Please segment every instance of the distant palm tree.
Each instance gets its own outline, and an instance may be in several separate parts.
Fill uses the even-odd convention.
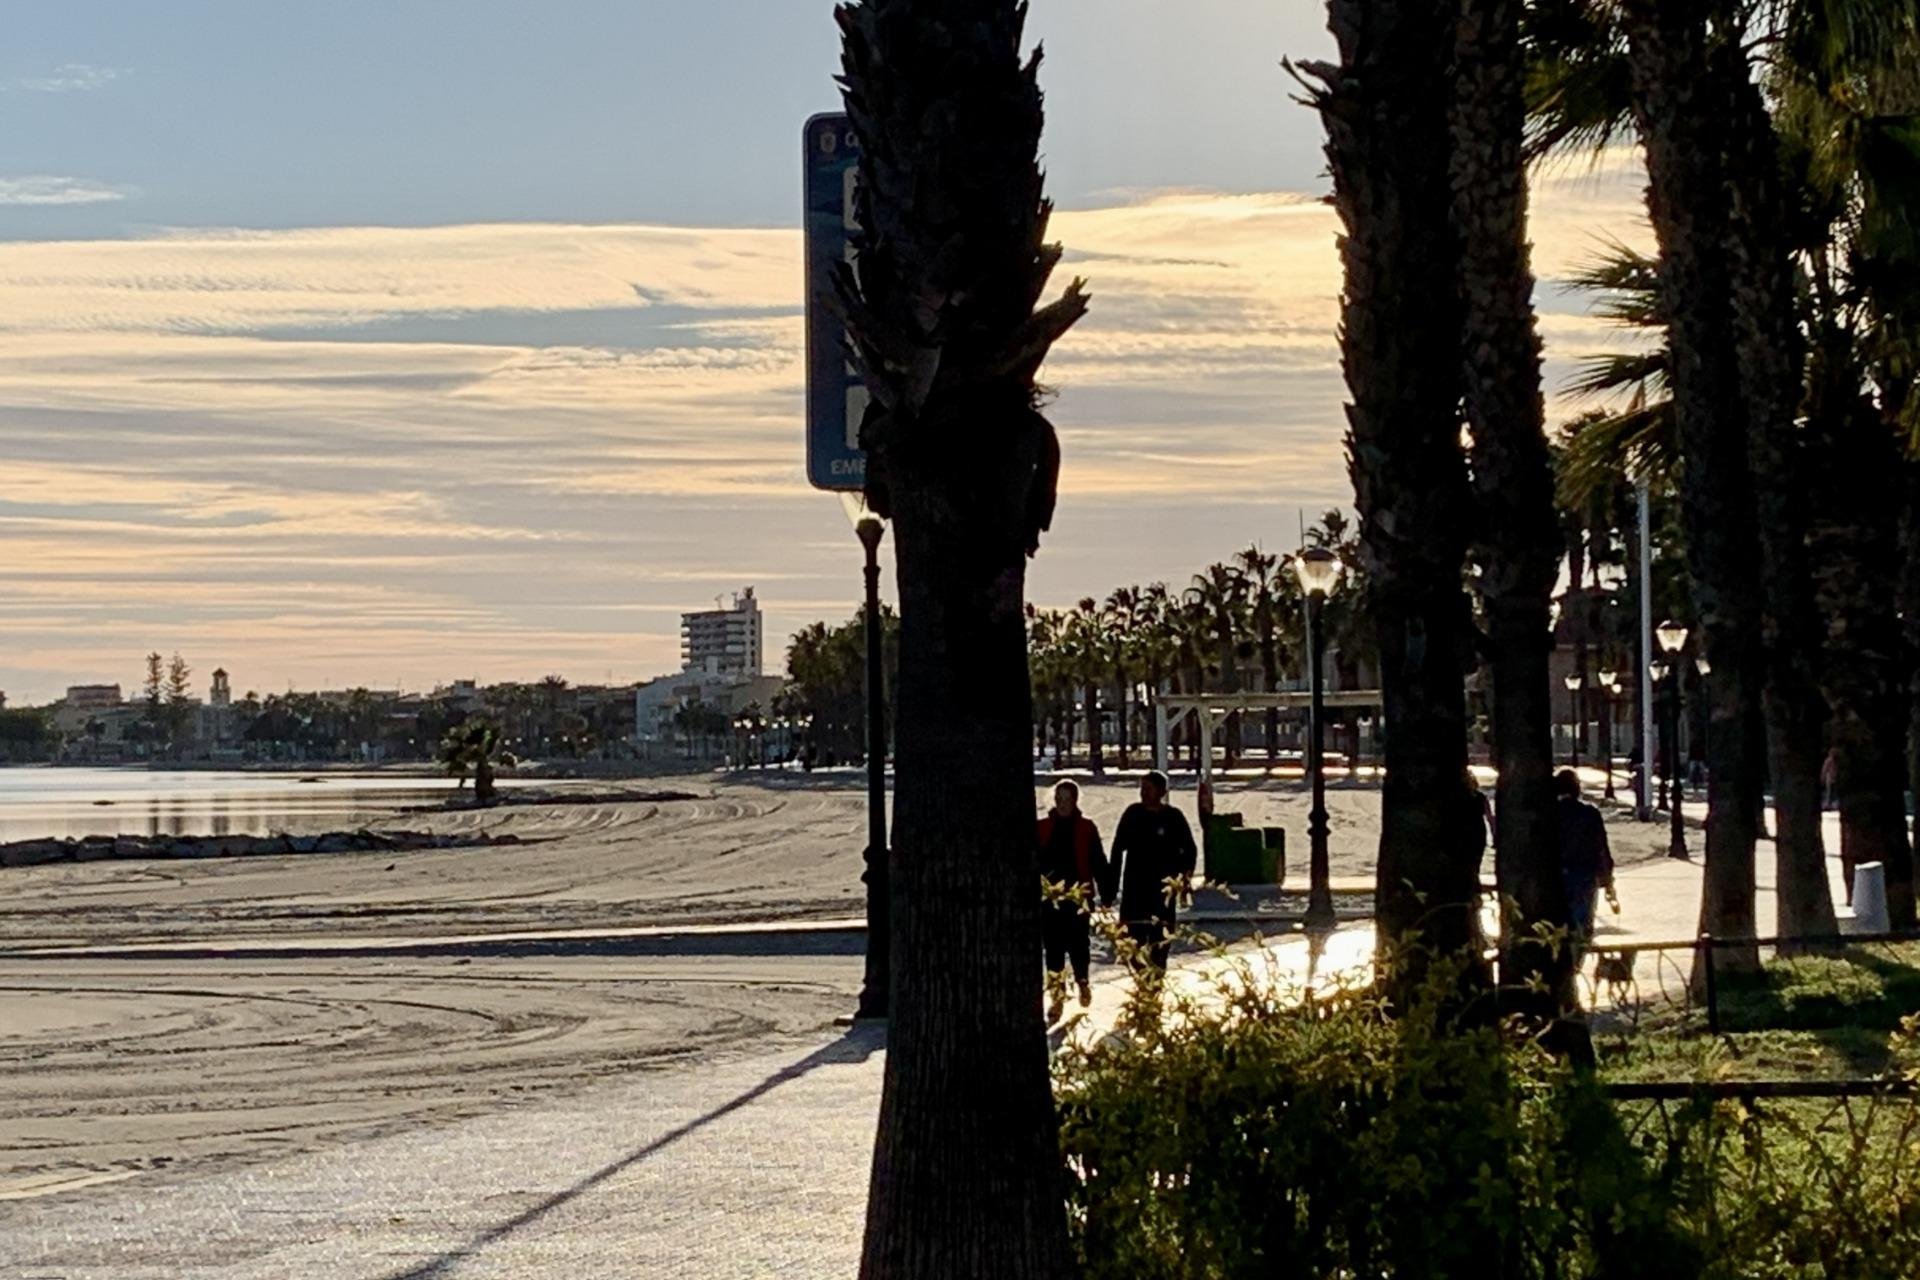
[[[483,716],[473,716],[449,730],[441,742],[437,757],[440,764],[459,779],[458,786],[464,787],[468,773],[473,776],[475,804],[489,805],[496,797],[495,776],[496,765],[511,764],[511,757],[502,751],[500,731],[492,720]]]
[[[1107,659],[1116,694],[1115,713],[1119,760],[1122,770],[1130,768],[1131,719],[1132,693],[1142,651],[1141,626],[1146,617],[1140,589],[1136,587],[1121,587],[1113,591],[1101,607],[1102,622],[1105,633]]]
[[[1187,594],[1188,602],[1206,618],[1211,640],[1216,648],[1219,692],[1230,693],[1240,692],[1239,666],[1246,625],[1247,599],[1246,582],[1230,564],[1216,563],[1208,566],[1195,576]],[[1226,718],[1225,765],[1230,769],[1236,764],[1240,746],[1240,715],[1233,709]],[[1203,742],[1208,735],[1202,727]]]
[[[1279,623],[1287,593],[1285,579],[1279,576],[1280,557],[1263,551],[1256,545],[1245,549],[1235,557],[1234,564],[1247,593],[1253,638],[1259,657],[1267,691],[1276,692],[1281,684],[1283,641]],[[1271,766],[1277,756],[1279,733],[1279,708],[1270,705],[1266,711],[1265,737],[1267,758]]]
[[[1096,776],[1104,775],[1104,732],[1100,698],[1101,687],[1111,669],[1109,632],[1097,601],[1090,596],[1079,600],[1067,617],[1063,639],[1068,651],[1075,689],[1085,723],[1089,770]]]

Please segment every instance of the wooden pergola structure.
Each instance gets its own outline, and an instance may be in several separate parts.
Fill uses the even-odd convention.
[[[1213,770],[1213,748],[1215,731],[1233,711],[1306,710],[1311,704],[1311,693],[1305,690],[1234,693],[1160,695],[1155,698],[1154,766],[1165,773],[1170,763],[1170,740],[1173,729],[1192,715],[1203,737],[1199,759],[1200,781],[1210,781]],[[1322,703],[1325,708],[1364,709],[1378,716],[1383,701],[1378,689],[1323,691]]]

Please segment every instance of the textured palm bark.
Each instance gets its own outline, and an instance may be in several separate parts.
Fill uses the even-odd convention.
[[[1673,413],[1683,456],[1681,507],[1697,622],[1713,661],[1709,687],[1709,812],[1700,929],[1722,937],[1755,937],[1755,844],[1764,777],[1764,733],[1756,731],[1764,677],[1760,608],[1759,551],[1745,427],[1734,355],[1725,244],[1729,221],[1723,165],[1725,109],[1708,73],[1707,5],[1698,0],[1624,0],[1635,114],[1649,171],[1648,208],[1661,252],[1661,284],[1669,326]],[[1718,951],[1722,968],[1758,969],[1757,948]]]
[[[1904,633],[1901,659],[1906,675],[1906,701],[1908,720],[1907,755],[1909,792],[1920,802],[1920,461],[1908,460],[1902,469],[1904,491],[1901,514],[1900,541],[1902,568],[1898,591]],[[1909,829],[1909,850],[1920,850],[1920,811]]]
[[[1823,330],[1808,409],[1816,507],[1811,547],[1817,566],[1818,610],[1825,623],[1824,691],[1832,711],[1831,728],[1843,844],[1848,864],[1879,861],[1886,869],[1890,913],[1896,927],[1911,927],[1914,907],[1912,864],[1905,812],[1908,680],[1897,590],[1887,590],[1902,577],[1900,512],[1904,497],[1903,459],[1893,431],[1861,396],[1858,370],[1844,357],[1845,336]]]
[[[1051,519],[1059,454],[1052,427],[1034,409],[1034,376],[1049,347],[1086,309],[1077,281],[1056,304],[1038,306],[1061,250],[1045,241],[1049,211],[1036,158],[1042,117],[1036,58],[1020,61],[1025,4],[987,0],[960,7],[937,0],[870,0],[840,7],[846,105],[861,146],[856,269],[837,281],[855,357],[873,398],[861,434],[869,454],[868,499],[894,522],[901,619],[895,750],[892,1010],[861,1273],[868,1280],[1061,1277],[1070,1273],[1061,1165],[1041,1010],[1038,902],[1027,735],[1031,706],[1023,604],[1025,561]]]
[[[1460,379],[1448,170],[1448,59],[1434,54],[1451,46],[1453,5],[1435,0],[1330,0],[1329,17],[1342,62],[1302,65],[1326,127],[1345,278],[1341,355],[1350,396],[1348,441],[1370,611],[1377,626],[1386,739],[1382,826],[1377,867],[1377,912],[1383,936],[1454,956],[1476,943],[1480,844],[1468,823],[1480,820],[1466,789],[1465,645],[1469,611],[1462,586],[1470,497],[1459,432]],[[1396,970],[1410,982],[1418,966]]]
[[[1806,539],[1810,520],[1805,447],[1796,423],[1804,396],[1804,357],[1778,146],[1772,119],[1754,81],[1743,45],[1722,40],[1711,57],[1728,102],[1729,275],[1736,353],[1764,574],[1762,608],[1766,669],[1765,711],[1774,793],[1779,929],[1786,936],[1822,936],[1836,932],[1822,833],[1821,767],[1824,759],[1827,707],[1819,681],[1819,626]]]
[[[1464,402],[1471,435],[1472,485],[1479,507],[1475,547],[1491,654],[1493,753],[1498,772],[1496,873],[1501,894],[1519,913],[1504,933],[1502,995],[1540,1017],[1578,1017],[1570,950],[1540,943],[1534,925],[1563,926],[1568,922],[1551,779],[1550,597],[1558,566],[1556,517],[1541,391],[1540,347],[1532,304],[1534,279],[1526,235],[1527,197],[1522,149],[1524,64],[1519,41],[1520,0],[1461,0],[1455,34],[1452,118],[1453,213],[1459,258]]]

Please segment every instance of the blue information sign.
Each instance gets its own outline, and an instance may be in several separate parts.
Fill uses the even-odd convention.
[[[868,394],[846,357],[844,327],[832,304],[831,269],[835,263],[851,260],[850,233],[856,226],[853,203],[859,149],[846,115],[828,114],[812,117],[804,127],[807,407],[807,472],[812,486],[829,490],[861,490],[867,465],[858,441],[859,424]]]

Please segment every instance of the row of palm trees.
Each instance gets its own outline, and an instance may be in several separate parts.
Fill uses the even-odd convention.
[[[1097,773],[1105,769],[1107,723],[1115,730],[1114,751],[1121,769],[1131,768],[1158,694],[1230,693],[1279,690],[1304,677],[1303,596],[1285,558],[1254,545],[1195,574],[1183,590],[1162,582],[1116,588],[1103,600],[1086,596],[1066,610],[1028,606],[1028,658],[1034,698],[1035,751],[1065,758],[1077,739],[1085,742],[1088,765]],[[1363,668],[1371,651],[1355,592],[1328,608],[1334,643],[1347,670]],[[1347,517],[1332,509],[1306,535],[1306,545],[1327,547],[1354,560]],[[1234,711],[1225,722],[1227,765],[1236,764],[1245,744],[1240,714]],[[1267,759],[1277,758],[1280,736],[1279,711],[1268,709],[1262,734]],[[1189,747],[1198,750],[1198,735],[1190,735]]]
[[[1604,492],[1627,470],[1673,497],[1703,654],[1709,654],[1707,755],[1713,781],[1704,928],[1725,937],[1754,934],[1752,848],[1761,796],[1770,779],[1777,819],[1782,933],[1818,936],[1835,927],[1820,830],[1821,766],[1831,750],[1849,858],[1885,864],[1895,923],[1913,924],[1912,863],[1905,795],[1920,779],[1908,737],[1920,721],[1914,561],[1920,558],[1920,398],[1913,393],[1920,335],[1920,20],[1911,6],[1796,0],[1766,4],[1565,1],[1536,5],[1536,147],[1578,150],[1631,132],[1647,150],[1656,255],[1614,244],[1573,282],[1599,295],[1601,314],[1651,337],[1634,351],[1589,360],[1573,391],[1611,401],[1569,445],[1566,478],[1577,492]]]

